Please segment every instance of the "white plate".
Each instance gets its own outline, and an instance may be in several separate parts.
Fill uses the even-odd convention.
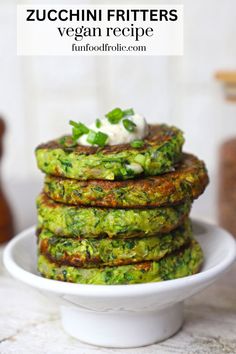
[[[97,345],[111,347],[138,347],[166,339],[177,331],[183,323],[183,301],[211,284],[223,273],[229,268],[236,258],[236,243],[232,236],[225,231],[215,226],[195,220],[194,225],[195,238],[200,242],[203,249],[205,258],[203,268],[199,274],[178,279],[155,283],[128,285],[87,285],[68,283],[43,278],[38,274],[36,266],[36,245],[35,228],[33,227],[24,231],[9,242],[4,251],[4,263],[11,275],[25,283],[51,295],[57,296],[61,304],[62,322],[65,330],[71,335],[85,342]]]

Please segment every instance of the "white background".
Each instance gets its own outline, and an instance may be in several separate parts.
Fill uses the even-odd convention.
[[[217,153],[219,145],[225,138],[236,134],[236,105],[224,102],[220,84],[214,80],[214,73],[220,69],[235,69],[236,57],[236,1],[232,0],[217,1],[213,0],[157,1],[149,1],[149,3],[159,4],[183,3],[185,8],[185,53],[183,57],[39,57],[16,57],[16,2],[12,0],[1,0],[0,11],[0,111],[7,121],[8,129],[5,139],[5,154],[1,170],[4,180],[4,185],[9,194],[15,212],[18,230],[34,221],[34,197],[39,192],[43,177],[36,167],[33,152],[37,144],[60,135],[69,130],[68,119],[80,120],[88,123],[98,116],[116,106],[127,108],[132,106],[137,111],[144,114],[150,122],[164,122],[177,125],[184,130],[186,139],[186,150],[194,153],[206,161],[211,176],[211,186],[195,205],[194,215],[215,219],[217,180]],[[104,1],[76,1],[70,0],[70,4],[87,3],[107,3]],[[130,5],[139,3],[130,0]],[[127,2],[119,0],[119,5]],[[28,1],[18,3],[34,3]],[[51,4],[61,2],[57,0]]]

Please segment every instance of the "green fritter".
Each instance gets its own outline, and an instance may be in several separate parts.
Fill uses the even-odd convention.
[[[191,205],[190,201],[174,206],[145,209],[120,209],[104,208],[86,207],[70,206],[60,203],[55,202],[42,193],[37,199],[38,217],[39,227],[46,228],[56,235],[73,237],[78,238],[80,237],[93,238],[106,236],[111,237],[125,237],[123,238],[152,236],[158,233],[166,233],[178,227],[188,215],[190,211]]]
[[[207,172],[204,163],[192,155],[184,154],[182,160],[175,171],[159,176],[148,177],[140,179],[124,181],[110,181],[98,180],[80,181],[73,179],[67,179],[59,177],[45,176],[44,192],[55,201],[73,205],[83,205],[118,208],[129,208],[154,207],[172,204],[179,203],[187,199],[196,199],[199,195],[203,193],[209,181]]]
[[[170,233],[157,236],[143,238],[121,239],[111,239],[107,238],[97,239],[81,239],[65,238],[56,236],[48,230],[44,229],[40,232],[38,239],[38,244],[39,252],[52,261],[58,264],[63,264],[78,267],[95,267],[101,265],[107,265],[111,266],[135,263],[143,261],[158,260],[162,258],[166,255],[178,249],[188,242],[192,235],[191,225],[189,219],[186,223]]]
[[[175,127],[170,127],[164,124],[150,126],[150,133],[144,140],[144,145],[138,148],[134,148],[129,144],[122,144],[118,145],[101,147],[89,146],[84,146],[74,143],[71,136],[65,136],[61,138],[42,145],[36,148],[36,156],[38,167],[47,174],[55,176],[70,178],[81,180],[95,179],[110,180],[122,180],[131,179],[137,176],[143,175],[147,176],[152,175],[156,175],[172,171],[176,163],[181,159],[182,147],[184,140],[182,132]]]
[[[188,245],[177,251],[165,257],[158,261],[148,261],[134,264],[117,266],[111,267],[107,266],[98,268],[82,268],[57,264],[51,261],[45,255],[39,255],[38,262],[38,269],[42,276],[52,279],[68,282],[84,284],[110,285],[143,283],[150,282],[157,282],[179,278],[194,274],[198,272],[203,262],[203,253],[201,248],[197,241],[192,240]]]

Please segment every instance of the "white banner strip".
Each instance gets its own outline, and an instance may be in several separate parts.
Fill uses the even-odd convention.
[[[75,5],[17,5],[17,54],[21,55],[183,55],[183,5],[132,5],[126,6],[120,5]]]

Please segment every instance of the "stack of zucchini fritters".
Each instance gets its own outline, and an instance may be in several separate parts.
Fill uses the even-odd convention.
[[[91,146],[73,145],[71,135],[39,146],[36,150],[36,157],[39,168],[46,173],[44,188],[37,201],[38,215],[38,270],[45,277],[70,282],[92,284],[129,284],[160,281],[177,278],[193,274],[199,271],[203,261],[203,255],[199,244],[193,239],[189,214],[192,201],[202,194],[208,182],[207,172],[203,162],[191,155],[181,152],[184,139],[181,131],[176,128],[165,125],[149,125],[149,134],[141,147],[133,147],[129,144],[100,147]]]

